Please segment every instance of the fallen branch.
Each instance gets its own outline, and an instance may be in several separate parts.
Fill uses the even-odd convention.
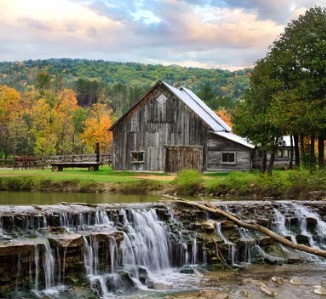
[[[164,197],[171,198],[173,203],[183,204],[195,207],[213,213],[219,214],[234,222],[236,224],[242,227],[258,231],[270,237],[280,243],[288,247],[305,252],[311,254],[323,257],[326,257],[326,251],[318,248],[313,248],[302,244],[298,244],[293,242],[261,225],[254,223],[248,223],[241,220],[227,212],[217,207],[212,205],[207,202],[203,203],[194,202],[175,197],[168,195],[163,195]]]

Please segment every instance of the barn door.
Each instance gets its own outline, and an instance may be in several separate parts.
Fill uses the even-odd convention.
[[[165,166],[166,164],[165,171],[168,173],[175,173],[183,169],[196,169],[201,172],[203,169],[203,147],[199,146],[166,146],[166,161]]]

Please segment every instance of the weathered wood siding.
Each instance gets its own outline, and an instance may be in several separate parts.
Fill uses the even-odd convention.
[[[207,150],[207,171],[235,171],[233,170],[242,171],[251,171],[251,149],[240,144],[214,134],[210,133],[208,137]],[[235,153],[235,163],[222,163],[222,153]]]
[[[166,172],[171,173],[175,173],[180,171],[183,169],[195,169],[199,171],[203,170],[203,146],[166,146]]]
[[[189,109],[181,100],[176,97],[163,85],[159,84],[149,93],[113,128],[113,168],[121,170],[135,170],[166,171],[166,146],[202,146],[205,154],[206,148],[208,131],[207,127],[198,116]],[[144,161],[132,161],[131,152],[143,152]],[[205,170],[206,160],[206,155],[203,154],[203,170]]]

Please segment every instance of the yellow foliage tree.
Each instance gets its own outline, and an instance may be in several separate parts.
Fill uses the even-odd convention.
[[[77,101],[75,94],[71,89],[65,89],[55,94],[50,93],[42,95],[43,97],[36,99],[34,104],[31,109],[30,113],[33,125],[32,130],[35,140],[35,152],[42,155],[71,153],[73,145],[73,136],[74,132],[73,121],[74,111],[78,108]]]
[[[82,140],[87,144],[88,151],[92,151],[96,143],[99,142],[100,146],[101,153],[109,152],[111,150],[112,142],[112,134],[108,130],[112,123],[111,118],[112,110],[108,109],[107,105],[103,104],[93,104],[90,109],[89,113],[89,117],[85,120],[85,127],[84,131],[81,136]]]
[[[12,124],[20,118],[22,114],[21,104],[22,104],[21,100],[21,96],[19,92],[13,88],[3,85],[0,88],[0,146],[3,152],[4,152],[5,158],[10,154],[14,154],[12,143],[12,138],[15,134],[13,130]]]

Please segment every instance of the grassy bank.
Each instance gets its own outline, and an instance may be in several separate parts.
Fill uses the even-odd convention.
[[[111,192],[134,193],[148,193],[148,192],[161,189],[165,182],[166,175],[155,174],[155,180],[147,180],[146,177],[154,175],[148,173],[140,175],[139,173],[114,171],[108,166],[103,166],[97,171],[90,172],[86,169],[66,169],[60,172],[52,172],[51,169],[26,169],[22,170],[0,169],[0,191],[29,191],[52,192]],[[162,176],[162,181],[158,180]]]
[[[104,166],[98,171],[90,172],[84,169],[65,169],[61,172],[53,172],[49,169],[42,170],[38,169],[17,170],[7,169],[0,169],[0,191],[21,191],[62,192],[114,192],[136,194],[161,193],[171,193],[180,195],[191,195],[232,196],[263,198],[270,197],[276,198],[309,199],[322,199],[326,197],[326,171],[318,171],[312,174],[307,171],[275,171],[273,176],[263,176],[256,172],[246,173],[242,172],[201,174],[192,170],[186,170],[181,172],[176,176],[164,174],[113,171],[108,166]]]

